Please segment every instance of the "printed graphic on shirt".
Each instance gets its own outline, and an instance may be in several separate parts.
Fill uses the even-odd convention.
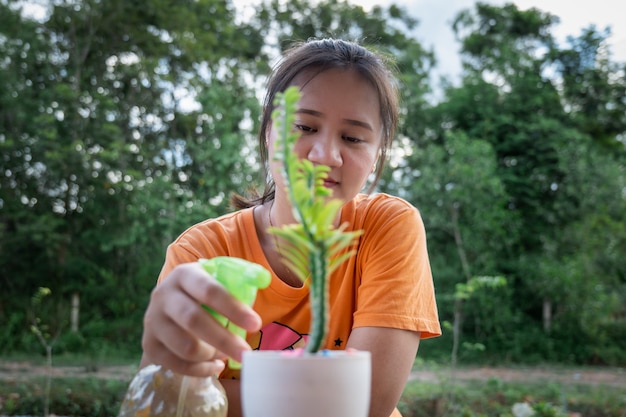
[[[258,340],[250,340],[250,343],[254,350],[291,350],[304,347],[310,335],[304,335],[299,333],[295,330],[286,325],[276,322],[272,322],[263,327],[257,336]]]

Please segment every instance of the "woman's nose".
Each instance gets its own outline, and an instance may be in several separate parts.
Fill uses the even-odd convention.
[[[336,167],[342,165],[342,160],[340,148],[338,143],[330,137],[323,137],[320,135],[313,140],[310,148],[307,154],[307,159],[315,164],[326,165],[330,167]]]

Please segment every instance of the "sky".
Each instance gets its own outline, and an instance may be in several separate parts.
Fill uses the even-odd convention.
[[[520,9],[536,8],[544,12],[548,12],[560,18],[560,23],[552,29],[559,42],[565,42],[566,36],[579,36],[582,30],[593,23],[599,31],[609,26],[612,32],[609,43],[614,61],[626,62],[626,0],[481,0],[482,2],[495,5],[503,5],[512,1]],[[418,19],[419,23],[415,31],[415,37],[427,48],[433,48],[438,61],[435,73],[456,78],[460,72],[459,44],[455,41],[451,26],[452,20],[460,10],[473,8],[476,0],[348,0],[349,3],[360,5],[367,11],[374,5],[388,6],[393,3],[404,6],[411,16]],[[237,7],[244,10],[252,3],[258,3],[259,0],[232,0]],[[30,13],[36,15],[43,10],[33,2],[26,2]],[[310,0],[313,5],[316,0]]]
[[[541,11],[550,13],[560,18],[560,23],[552,28],[552,34],[563,44],[568,36],[579,36],[583,29],[593,24],[600,32],[609,27],[612,33],[608,40],[613,61],[626,62],[626,0],[479,0],[485,3],[500,6],[511,2],[521,9],[537,8]],[[453,84],[458,81],[461,68],[458,43],[454,38],[451,26],[453,19],[461,10],[473,8],[477,0],[346,0],[350,3],[363,6],[366,11],[374,5],[387,6],[393,3],[405,7],[411,17],[416,18],[419,22],[414,34],[424,47],[433,49],[437,60],[437,66],[433,71],[434,80],[445,75]],[[237,7],[246,14],[252,4],[260,2],[257,0],[232,0]],[[39,10],[35,9],[29,11],[36,16]],[[313,6],[316,0],[310,0]],[[27,2],[31,7],[34,2]]]
[[[567,36],[579,36],[583,29],[593,24],[600,32],[610,25],[612,35],[609,41],[613,61],[626,62],[626,0],[595,0],[591,1],[575,0],[482,0],[482,2],[494,5],[502,5],[513,2],[519,9],[525,10],[532,8],[558,16],[561,22],[553,27],[553,34],[559,42],[565,42]],[[459,45],[455,40],[451,27],[451,23],[458,12],[464,9],[473,9],[475,0],[347,0],[353,4],[361,5],[367,10],[376,4],[385,7],[392,3],[404,6],[410,15],[420,21],[415,31],[415,37],[427,48],[432,48],[438,61],[435,73],[446,76],[455,81],[460,71]]]

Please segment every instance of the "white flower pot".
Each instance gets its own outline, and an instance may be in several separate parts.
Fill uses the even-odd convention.
[[[302,353],[298,354],[286,351],[252,351],[244,353],[241,379],[242,401],[244,417],[367,417],[369,411],[371,383],[371,359],[369,351],[326,351],[315,354]]]

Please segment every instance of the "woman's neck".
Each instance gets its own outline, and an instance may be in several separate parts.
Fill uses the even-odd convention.
[[[261,205],[255,207],[254,212],[255,225],[258,237],[265,256],[273,272],[286,284],[293,287],[298,288],[303,286],[302,281],[289,268],[284,265],[280,254],[286,244],[282,239],[275,235],[268,232],[269,227],[280,227],[287,224],[296,222],[290,214],[289,221],[279,220],[278,213],[275,211],[278,206],[274,204],[274,199]]]

